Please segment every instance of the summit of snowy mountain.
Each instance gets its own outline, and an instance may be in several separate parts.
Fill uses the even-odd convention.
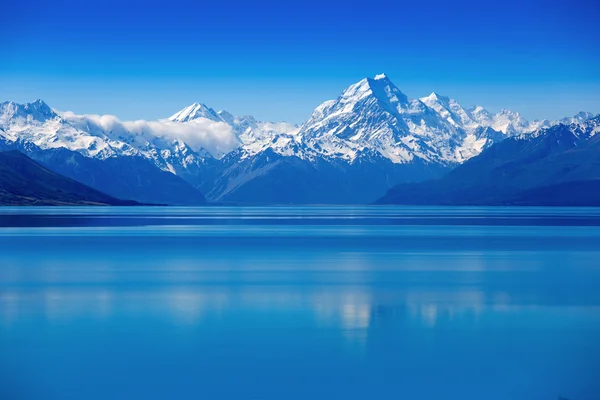
[[[236,136],[240,146],[245,149],[245,156],[256,153],[273,146],[278,147],[277,143],[281,143],[279,135],[293,135],[299,130],[296,125],[284,122],[270,122],[258,121],[252,116],[247,115],[241,116],[235,116],[228,111],[222,110],[216,112],[212,109],[200,103],[194,103],[170,117],[169,120],[176,122],[188,122],[206,118],[218,122],[224,123],[231,127]]]
[[[355,84],[351,85],[342,93],[337,102],[340,106],[338,109],[339,111],[348,112],[350,108],[357,104],[364,98],[371,97],[394,108],[399,104],[405,104],[408,100],[407,96],[398,89],[389,79],[385,74],[381,74],[373,78],[365,78]]]
[[[52,118],[56,117],[56,113],[41,99],[38,99],[33,102],[24,104],[23,108],[27,113],[31,114],[35,118],[40,120],[45,119]]]
[[[14,143],[30,143],[44,150],[64,148],[79,153],[84,156],[103,160],[109,158],[121,156],[139,156],[147,159],[163,170],[171,172],[194,165],[202,165],[214,158],[200,142],[211,144],[214,140],[209,135],[220,135],[219,139],[225,143],[224,148],[220,150],[220,143],[215,143],[212,150],[215,154],[228,152],[237,145],[235,137],[227,125],[212,121],[208,124],[196,123],[177,125],[173,122],[167,121],[145,122],[147,121],[121,122],[115,116],[79,115],[68,112],[59,115],[40,99],[32,103],[19,104],[9,102],[0,104],[0,125],[3,130],[0,134],[5,140]]]
[[[527,121],[520,113],[505,109],[501,109],[498,113],[494,114],[480,106],[476,106],[467,110],[475,122],[481,126],[488,127],[510,136],[527,134],[533,132],[538,129],[549,126],[551,123],[548,121]]]
[[[477,129],[479,126],[457,102],[435,93],[423,99],[410,99],[384,75],[379,75],[375,78],[365,78],[349,87],[335,100],[330,100],[317,107],[307,122],[302,125],[299,134],[313,152],[325,157],[338,157],[354,163],[357,159],[377,154],[395,163],[409,163],[416,159],[426,163],[434,163],[450,164],[463,161],[466,156],[476,154],[491,143],[487,130]]]
[[[454,99],[435,92],[419,99],[410,99],[384,74],[379,74],[372,78],[366,77],[344,89],[337,99],[325,101],[315,109],[308,120],[299,127],[291,124],[262,122],[250,116],[236,116],[223,110],[217,112],[202,103],[195,103],[174,114],[169,120],[176,122],[187,122],[203,118],[225,123],[231,127],[237,138],[240,148],[238,153],[242,159],[262,153],[268,150],[280,155],[293,156],[312,161],[321,158],[329,160],[337,159],[352,163],[375,155],[399,164],[410,163],[416,160],[427,163],[439,163],[445,165],[460,163],[478,154],[486,147],[509,136],[524,135],[556,123],[548,121],[528,121],[517,112],[504,109],[494,114],[480,106],[467,109]]]
[[[0,124],[8,124],[16,122],[18,120],[22,123],[42,123],[50,119],[56,118],[58,116],[45,102],[40,99],[38,99],[33,102],[29,103],[20,104],[12,102],[8,102],[0,103]]]
[[[439,114],[443,118],[451,124],[457,127],[461,127],[467,131],[472,131],[480,127],[478,123],[474,119],[472,115],[460,105],[457,101],[446,96],[441,95],[433,91],[429,96],[421,98],[420,101]]]
[[[217,114],[220,119],[221,120],[232,126],[236,123],[235,122],[236,117],[232,114],[224,110],[221,110],[217,112]]]
[[[596,115],[592,113],[588,112],[581,111],[571,117],[568,117],[560,119],[559,122],[565,124],[569,125],[570,124],[580,124],[592,119],[597,119],[597,118],[600,114]]]
[[[371,78],[367,77],[351,85],[343,91],[337,99],[325,101],[315,109],[310,117],[296,132],[291,129],[278,130],[274,129],[262,130],[250,123],[239,129],[239,121],[230,122],[240,137],[242,159],[269,150],[281,155],[298,157],[302,159],[313,160],[321,159],[332,160],[337,159],[352,163],[377,155],[394,163],[404,164],[416,161],[449,165],[460,163],[478,154],[484,149],[508,136],[526,134],[548,125],[549,121],[535,121],[531,124],[518,113],[507,110],[494,114],[479,106],[467,110],[454,99],[434,92],[428,96],[418,99],[409,99],[384,73]]]
[[[427,102],[439,102],[445,104],[449,103],[451,99],[449,97],[441,95],[433,91],[430,95],[422,98],[420,98],[420,100],[427,104]]]
[[[168,119],[175,122],[187,122],[201,117],[209,119],[215,121],[221,121],[222,119],[213,109],[201,103],[196,102],[176,113]]]

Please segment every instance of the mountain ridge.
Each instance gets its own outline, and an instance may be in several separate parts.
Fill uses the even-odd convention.
[[[489,148],[480,155],[451,171],[439,179],[395,186],[375,203],[379,204],[450,205],[599,205],[595,200],[600,197],[595,191],[598,186],[596,182],[600,179],[600,134],[600,116],[596,116],[583,123],[562,124],[547,128],[535,135],[510,138]],[[578,192],[562,192],[569,188]]]
[[[224,110],[217,111],[200,102],[193,103],[164,120],[122,122],[111,116],[78,115],[71,113],[57,113],[40,100],[22,105],[6,102],[0,104],[0,135],[9,143],[25,142],[36,146],[42,151],[60,153],[59,149],[64,148],[88,158],[114,164],[116,159],[145,160],[161,170],[177,176],[206,195],[208,200],[242,202],[251,197],[257,202],[293,202],[292,193],[306,202],[372,202],[398,183],[436,178],[482,153],[486,149],[510,137],[525,137],[557,124],[562,121],[527,121],[517,112],[502,110],[495,114],[479,106],[465,108],[452,98],[435,92],[425,97],[410,100],[384,73],[371,78],[365,78],[349,86],[336,99],[326,101],[316,107],[309,119],[299,126],[281,122],[277,123],[258,121],[250,116],[236,116]],[[68,161],[46,156],[64,173],[71,174]],[[583,112],[561,120],[576,123],[589,119],[592,114]],[[271,182],[280,189],[264,189],[265,182]],[[369,180],[361,168],[374,174]],[[293,181],[307,183],[293,188]]]
[[[117,199],[74,180],[51,171],[19,151],[13,150],[11,151],[0,151],[0,205],[7,205],[133,205],[139,205],[134,201]]]

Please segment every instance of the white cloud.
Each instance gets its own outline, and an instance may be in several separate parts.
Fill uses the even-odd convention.
[[[68,111],[59,114],[66,120],[80,130],[86,131],[95,136],[106,137],[115,140],[119,140],[119,136],[134,136],[140,143],[145,141],[154,142],[156,138],[166,140],[179,139],[186,143],[194,150],[206,149],[212,155],[218,158],[238,147],[239,142],[231,126],[223,122],[218,122],[205,118],[200,118],[184,123],[173,122],[168,120],[147,121],[143,120],[131,121],[121,121],[113,115],[95,115],[91,114],[81,115]]]

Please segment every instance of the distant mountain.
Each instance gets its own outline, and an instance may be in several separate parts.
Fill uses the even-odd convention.
[[[195,130],[200,134],[203,127],[198,124],[192,124],[187,130],[179,124],[149,123],[138,121],[127,123],[122,123],[112,116],[80,116],[69,113],[59,115],[40,99],[32,103],[18,104],[10,102],[0,103],[0,126],[4,131],[3,135],[7,141],[20,141],[32,143],[43,149],[64,148],[78,152],[87,157],[102,159],[120,156],[136,156],[145,158],[153,162],[157,167],[166,171],[175,172],[178,166],[194,164],[201,165],[208,159],[213,158],[207,150],[200,146],[189,145],[180,138],[174,137],[171,131],[174,126],[177,130],[179,135],[184,136],[190,130]],[[229,128],[223,124],[225,130]]]
[[[558,123],[580,123],[590,118],[592,114],[584,113],[559,121],[527,121],[519,113],[506,110],[494,114],[481,107],[464,108],[455,100],[436,93],[417,99],[410,99],[382,73],[373,78],[365,78],[344,90],[337,99],[325,102],[316,108],[308,120],[299,126],[283,122],[263,122],[249,116],[236,116],[224,110],[217,111],[201,103],[193,103],[165,120],[121,122],[114,116],[82,115],[55,112],[41,100],[26,104],[0,103],[0,146],[21,150],[52,169],[117,197],[172,204],[201,204],[205,199],[214,202],[255,203],[362,203],[374,201],[396,184],[437,178],[506,138],[531,136]]]
[[[371,154],[371,158],[359,159],[351,163],[341,160],[321,158],[307,159],[292,155],[282,155],[269,148],[250,156],[240,155],[242,149],[230,155],[223,160],[226,167],[213,185],[213,190],[207,193],[207,198],[222,202],[266,204],[363,204],[372,201],[385,188],[396,182],[408,179],[420,180],[424,177],[441,175],[445,168],[438,165],[430,165],[420,162],[409,164],[396,164],[376,153]]]
[[[324,203],[357,203],[372,202],[397,183],[438,177],[452,168],[478,154],[486,148],[514,134],[523,134],[535,131],[536,126],[528,123],[517,113],[502,112],[498,115],[485,112],[490,121],[483,121],[480,115],[474,115],[450,98],[434,94],[422,99],[409,99],[384,74],[371,78],[366,78],[348,88],[335,100],[328,101],[316,108],[309,119],[298,130],[268,134],[250,141],[242,141],[240,148],[226,156],[222,161],[224,169],[207,195],[210,200],[243,202]],[[190,114],[183,111],[175,115],[181,116]],[[188,111],[196,110],[191,106]]]
[[[202,118],[206,118],[215,121],[221,121],[222,119],[213,109],[201,103],[196,102],[191,105],[174,114],[168,119],[175,122],[188,122],[195,119]]]
[[[49,170],[18,151],[5,151],[0,153],[0,205],[136,205],[135,201],[120,200]]]
[[[600,115],[596,117],[568,125],[560,124],[521,138],[510,138],[487,149],[480,155],[468,161],[439,179],[416,183],[399,185],[391,189],[378,203],[383,204],[473,205],[600,205],[600,121]]]
[[[246,144],[264,136],[271,136],[279,134],[288,134],[298,131],[298,126],[284,122],[275,123],[258,121],[253,116],[235,116],[225,110],[217,111],[201,103],[196,102],[171,116],[168,121],[183,123],[201,119],[207,119],[216,122],[221,122],[229,125],[236,134],[239,140],[239,145]]]
[[[63,148],[42,149],[29,142],[17,141],[11,142],[0,137],[0,151],[17,150],[24,153],[51,170],[101,191],[117,198],[129,199],[148,204],[195,205],[204,204],[206,200],[203,195],[180,177],[168,172],[161,170],[145,158],[130,156],[121,156],[102,159],[87,157],[80,153]]]
[[[415,161],[445,165],[453,165],[479,152],[492,140],[500,135],[496,132],[466,121],[456,120],[447,115],[440,97],[435,95],[428,97],[429,105],[418,99],[410,99],[395,86],[385,75],[381,74],[372,79],[366,78],[346,89],[336,100],[325,102],[314,111],[310,118],[301,128],[299,134],[310,149],[321,156],[345,159],[350,162],[374,152],[396,164],[409,164]]]

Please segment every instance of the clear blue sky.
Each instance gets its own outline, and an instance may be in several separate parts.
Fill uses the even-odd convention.
[[[251,114],[261,119],[302,122],[318,104],[339,94],[346,86],[365,77],[384,72],[410,97],[421,97],[433,91],[456,98],[465,106],[480,104],[494,112],[503,107],[519,111],[528,118],[557,118],[583,110],[600,113],[600,6],[598,1],[511,1],[350,1],[205,1],[134,2],[109,0],[104,1],[9,1],[2,4],[0,30],[0,99],[22,102],[42,98],[54,108],[82,113],[114,114],[122,119],[152,119],[166,117],[195,100],[238,114]]]

